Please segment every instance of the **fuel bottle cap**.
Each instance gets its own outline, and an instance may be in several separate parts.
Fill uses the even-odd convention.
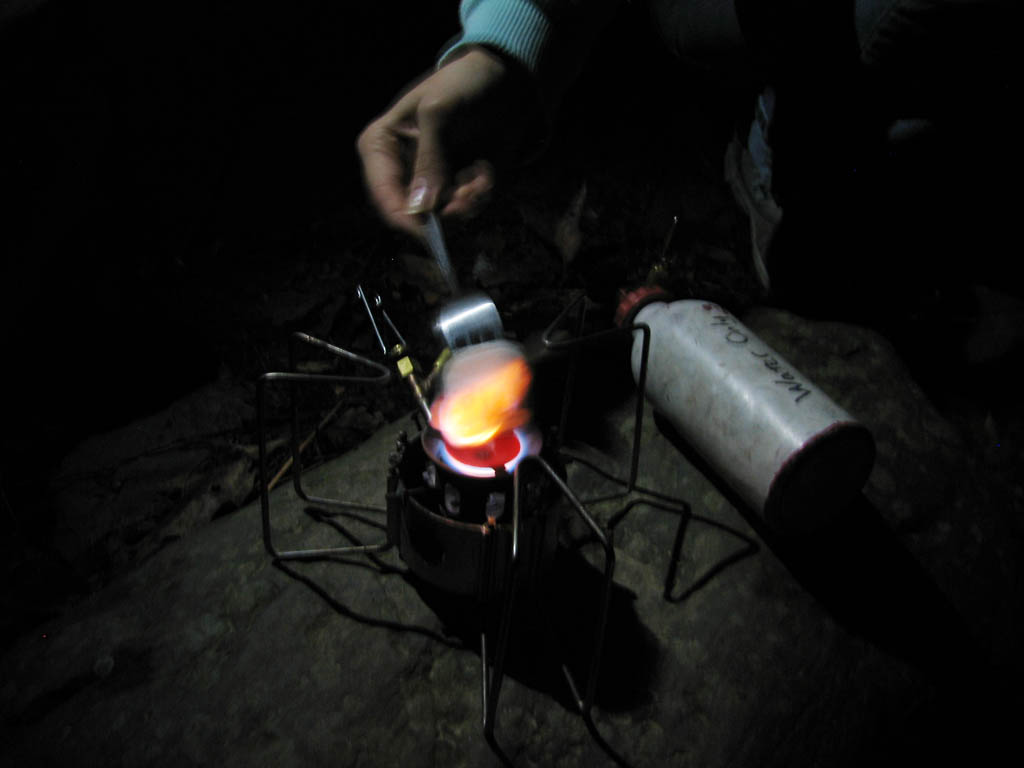
[[[615,324],[620,327],[628,327],[632,325],[637,314],[650,303],[671,301],[673,297],[667,291],[656,285],[646,285],[630,289],[621,289],[619,293],[619,302],[615,314]]]

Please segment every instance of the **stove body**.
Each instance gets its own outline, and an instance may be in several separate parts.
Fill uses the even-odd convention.
[[[412,438],[401,433],[388,460],[385,506],[314,496],[302,486],[302,453],[298,425],[297,391],[300,385],[385,385],[396,378],[389,367],[305,334],[292,334],[288,371],[266,373],[256,382],[262,524],[265,549],[276,560],[310,560],[344,558],[357,554],[373,555],[395,548],[412,573],[422,581],[450,594],[477,599],[481,609],[491,605],[499,617],[496,642],[490,642],[482,619],[480,633],[482,728],[486,740],[499,753],[494,732],[514,609],[519,591],[542,589],[559,544],[560,521],[571,514],[579,518],[590,543],[597,545],[604,557],[589,659],[580,659],[588,677],[579,685],[566,663],[561,666],[566,683],[589,732],[604,749],[618,758],[597,731],[591,712],[595,700],[615,565],[610,529],[641,503],[680,515],[681,529],[690,512],[688,503],[640,487],[637,482],[644,407],[642,398],[636,398],[629,475],[623,479],[563,450],[562,441],[578,353],[601,351],[609,338],[632,339],[634,331],[641,334],[643,350],[638,383],[642,392],[650,330],[641,324],[584,334],[585,304],[582,294],[565,308],[546,329],[542,338],[546,351],[569,358],[559,422],[542,446],[541,434],[533,424],[520,424],[499,434],[485,445],[470,447],[449,444],[430,422],[433,415],[423,395],[439,365],[421,382],[401,343],[390,350],[381,342],[402,379],[408,382],[418,407],[412,414],[421,432]],[[331,516],[345,516],[383,531],[384,539],[375,543],[312,549],[281,550],[275,547],[267,469],[266,388],[278,384],[288,384],[291,395],[291,477],[296,496]],[[374,373],[358,376],[299,372],[298,349],[305,344],[349,362],[370,368]],[[620,489],[586,501],[579,499],[567,483],[565,467],[570,461],[596,473]],[[603,525],[592,515],[587,506],[621,501],[621,506]],[[562,329],[574,308],[578,310],[575,332]]]
[[[509,585],[514,537],[520,562],[517,575],[520,585],[536,589],[550,567],[557,544],[561,494],[546,473],[526,470],[519,492],[519,514],[517,519],[515,474],[507,472],[502,463],[490,477],[465,474],[444,457],[446,453],[443,440],[429,428],[411,439],[400,434],[389,470],[387,497],[388,525],[402,559],[417,577],[447,592],[487,600],[504,592]],[[525,452],[523,457],[539,455]]]

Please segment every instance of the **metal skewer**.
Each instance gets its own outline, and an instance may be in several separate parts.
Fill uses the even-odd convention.
[[[447,251],[439,221],[435,213],[431,212],[426,215],[424,230],[426,243],[434,258],[452,294],[458,296],[459,290],[458,282]]]

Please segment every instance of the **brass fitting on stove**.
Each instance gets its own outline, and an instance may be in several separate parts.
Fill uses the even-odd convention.
[[[407,355],[403,355],[396,360],[396,366],[400,377],[407,381],[417,405],[425,416],[429,423],[430,418],[430,408],[423,393],[423,389],[415,373],[415,366],[411,358]],[[402,345],[397,345],[395,349],[400,349]]]
[[[427,376],[423,383],[424,389],[428,392],[432,390],[436,380],[444,366],[452,356],[452,352],[450,347],[445,347],[438,356],[434,363],[430,372]]]

